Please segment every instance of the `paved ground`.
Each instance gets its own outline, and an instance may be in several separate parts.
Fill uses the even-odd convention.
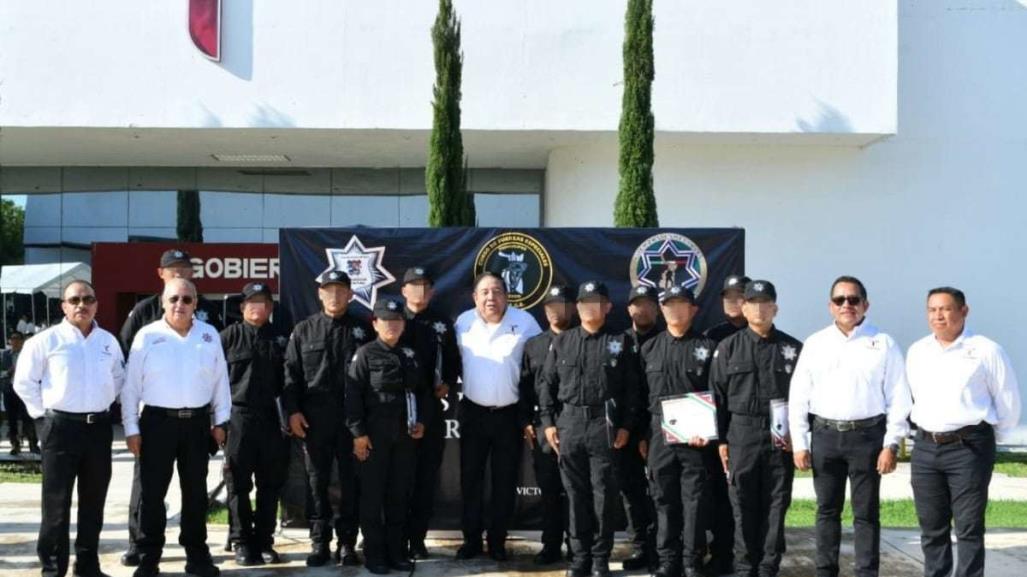
[[[39,575],[34,549],[39,520],[40,485],[36,484],[0,483],[0,574],[4,577],[26,577]],[[475,576],[532,574],[538,577],[562,577],[564,567],[558,565],[542,568],[533,566],[530,559],[538,549],[536,532],[520,533],[510,545],[511,561],[500,564],[484,559],[457,563],[452,557],[460,542],[444,534],[428,543],[434,558],[418,563],[415,573],[423,577]],[[127,515],[132,462],[122,443],[116,443],[113,480],[108,495],[105,526],[101,543],[102,562],[105,571],[115,577],[129,577],[132,571],[119,565],[118,560],[127,543]],[[309,546],[305,530],[289,529],[278,536],[279,550],[286,555],[286,564],[255,569],[237,568],[228,555],[215,545],[212,550],[225,575],[254,577],[275,575],[346,576],[371,575],[361,568],[321,568],[313,571],[302,563]],[[882,577],[923,575],[918,535],[915,531],[884,530],[882,534]],[[992,530],[988,535],[988,576],[1020,576],[1027,565],[1027,531]],[[816,547],[811,530],[788,530],[788,553],[782,574],[787,577],[812,575],[812,555]],[[169,524],[169,544],[161,567],[163,575],[182,575],[184,562],[183,550],[176,543],[176,517]],[[994,498],[1027,500],[1027,480],[996,476],[991,489]],[[882,494],[886,499],[910,497],[908,469],[904,467],[884,481]],[[812,497],[811,479],[798,478],[795,484],[796,498]],[[212,545],[225,543],[225,527],[211,526],[209,541]],[[171,515],[178,511],[177,478],[168,497]],[[211,487],[217,484],[220,467],[212,462],[208,481]],[[847,537],[843,544],[844,565],[851,563],[851,540]],[[6,454],[9,448],[5,441],[0,446],[0,453]],[[642,575],[642,572],[618,572],[614,575]],[[843,577],[851,576],[851,570],[842,570]]]

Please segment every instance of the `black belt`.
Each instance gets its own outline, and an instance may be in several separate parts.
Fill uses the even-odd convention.
[[[480,405],[471,401],[466,396],[461,400],[468,406],[487,412],[501,412],[517,408],[517,403],[513,403],[505,406],[490,406]]]
[[[210,417],[209,404],[204,406],[195,408],[169,408],[153,406],[145,406],[143,411],[168,417],[180,419],[189,419],[203,417]]]
[[[574,416],[584,417],[588,419],[594,419],[606,416],[606,410],[605,405],[582,405],[584,406],[564,404],[562,408],[561,414],[566,414]]]
[[[110,413],[107,409],[101,412],[89,413],[83,413],[69,412],[52,409],[46,409],[44,415],[51,418],[63,419],[90,424],[94,424],[104,422],[108,422],[110,418]]]
[[[870,428],[884,422],[885,416],[881,415],[859,420],[836,420],[823,418],[813,415],[813,421],[814,423],[834,430],[838,432],[846,432]]]
[[[921,429],[918,429],[916,439],[932,442],[941,445],[948,444],[961,441],[963,438],[972,433],[984,431],[991,429],[991,425],[985,422],[982,422],[975,425],[969,425],[953,431],[943,432],[932,432]]]

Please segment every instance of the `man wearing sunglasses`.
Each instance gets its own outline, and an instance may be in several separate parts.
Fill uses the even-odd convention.
[[[157,576],[165,542],[166,516],[165,497],[177,462],[182,500],[179,541],[186,553],[185,571],[197,577],[216,577],[220,572],[213,562],[206,542],[207,478],[211,437],[220,446],[224,446],[231,409],[231,393],[225,358],[217,329],[193,317],[197,302],[196,287],[187,279],[171,279],[163,291],[164,317],[146,326],[137,333],[131,349],[121,401],[127,448],[137,459],[141,486],[139,532],[136,544],[141,559],[133,577],[152,577]]]
[[[869,304],[864,284],[855,277],[841,276],[832,283],[828,306],[833,319],[832,324],[806,339],[790,385],[789,416],[795,466],[804,471],[813,468],[817,499],[816,540],[816,577],[837,577],[839,570],[839,551],[841,536],[841,515],[845,500],[846,482],[850,482],[853,514],[856,577],[876,577],[879,572],[880,546],[879,496],[881,475],[894,472],[899,444],[908,432],[907,418],[911,408],[911,398],[902,353],[894,339],[865,320]],[[811,443],[806,439],[812,425]]]
[[[165,314],[160,293],[143,299],[136,304],[124,322],[119,334],[123,354],[128,357],[136,333],[145,326],[161,318]],[[179,249],[170,249],[162,253],[157,271],[158,276],[165,285],[172,279],[181,279],[190,280],[194,272],[189,253]],[[139,497],[140,493],[138,464],[134,472],[130,497],[128,526],[129,534],[129,549],[122,557],[121,561],[124,566],[136,566],[139,562],[139,555],[135,544],[139,528]],[[196,308],[196,318],[211,325],[217,330],[223,328],[218,306],[200,296]]]
[[[64,577],[69,561],[69,530],[73,487],[78,484],[78,512],[74,575],[84,577],[102,577],[98,555],[99,536],[103,522],[104,505],[111,475],[112,419],[108,409],[121,391],[124,381],[123,358],[116,338],[93,321],[98,308],[95,293],[90,283],[77,279],[64,289],[62,307],[65,317],[61,322],[28,340],[19,358],[13,383],[14,389],[24,402],[28,415],[37,420],[42,448],[42,515],[37,550],[44,576]]]

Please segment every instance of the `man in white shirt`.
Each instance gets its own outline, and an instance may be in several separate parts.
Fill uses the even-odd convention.
[[[980,577],[984,575],[985,546],[984,539],[988,489],[994,465],[996,440],[1017,425],[1021,408],[1018,384],[1007,354],[997,343],[966,328],[965,321],[969,311],[963,291],[950,287],[939,287],[928,292],[927,317],[932,333],[911,345],[907,357],[907,375],[914,399],[911,417],[918,429],[911,461],[914,498],[920,525],[925,577],[948,577],[953,571],[951,528],[954,520],[958,549],[955,577]]]
[[[517,308],[508,306],[507,289],[502,278],[494,272],[484,272],[475,279],[473,296],[476,307],[459,315],[455,325],[462,361],[463,396],[459,406],[461,487],[463,503],[462,524],[464,542],[457,552],[457,559],[470,559],[482,553],[483,507],[483,484],[486,464],[491,456],[491,525],[488,531],[489,556],[498,561],[506,560],[505,542],[508,524],[514,509],[523,424],[518,411],[520,367],[524,345],[529,338],[541,333],[539,325],[531,315]]]
[[[98,541],[103,522],[104,505],[111,476],[112,419],[108,409],[121,391],[124,380],[123,357],[118,341],[112,334],[98,327],[94,320],[97,309],[95,293],[90,283],[76,279],[66,287],[62,296],[63,321],[28,340],[19,358],[13,383],[14,389],[24,402],[27,412],[38,424],[42,449],[42,519],[37,546],[43,576],[63,577],[67,572],[69,557],[69,529],[73,487],[78,481],[78,512],[74,575],[84,577],[102,577],[98,556]]]
[[[816,525],[816,577],[838,577],[841,530],[841,514],[845,500],[846,480],[850,482],[853,514],[856,577],[876,577],[879,570],[880,546],[879,497],[881,475],[894,472],[898,445],[908,432],[907,420],[911,404],[901,351],[893,338],[864,320],[869,304],[864,284],[855,277],[841,276],[832,284],[828,306],[835,322],[806,339],[790,385],[789,416],[795,465],[801,470],[813,468],[818,507]],[[806,440],[812,424],[812,444]]]
[[[227,368],[218,332],[213,326],[194,318],[197,301],[196,287],[186,279],[174,279],[166,283],[162,298],[165,315],[144,327],[134,337],[121,399],[127,447],[140,461],[140,532],[137,544],[141,559],[133,577],[153,577],[157,575],[165,539],[166,517],[165,499],[176,461],[180,475],[182,506],[179,541],[186,550],[186,572],[199,577],[216,577],[219,573],[210,556],[206,541],[206,482],[211,436],[219,447],[224,445],[227,422],[230,416],[231,400]],[[140,416],[140,403],[145,405]]]

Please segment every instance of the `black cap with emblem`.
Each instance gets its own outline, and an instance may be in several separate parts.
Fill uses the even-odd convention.
[[[745,285],[752,280],[744,275],[738,275],[732,274],[727,277],[724,282],[723,288],[721,292],[722,297],[730,291],[744,292]]]
[[[609,293],[608,289],[604,283],[597,281],[587,281],[580,284],[579,287],[577,297],[578,302],[591,298],[601,297],[605,299],[609,299]]]
[[[324,287],[330,284],[342,284],[347,286],[351,286],[351,279],[345,272],[333,270],[321,275],[319,283],[319,287]]]
[[[402,281],[404,285],[409,283],[421,281],[426,281],[430,284],[434,284],[433,276],[427,268],[419,266],[407,268],[404,274]]]
[[[770,281],[762,280],[755,280],[747,283],[744,290],[744,297],[746,301],[757,300],[767,300],[776,302],[777,295],[775,287]]]
[[[250,282],[245,285],[242,290],[242,297],[244,301],[253,297],[262,295],[272,300],[272,294],[270,286],[266,283],[256,282]]]
[[[630,290],[626,303],[630,304],[635,300],[641,298],[646,298],[656,302],[658,301],[658,292],[656,288],[648,285],[637,285]]]
[[[565,285],[558,285],[550,288],[543,299],[542,304],[545,305],[552,303],[567,303],[574,302],[576,298],[572,287]]]
[[[660,304],[665,304],[672,300],[679,299],[684,300],[692,304],[696,304],[696,299],[692,290],[688,288],[676,285],[675,285],[660,293],[659,300]]]
[[[190,255],[185,251],[178,249],[170,249],[163,252],[160,259],[160,268],[166,268],[178,265],[181,266],[192,266]]]
[[[376,300],[373,309],[373,315],[375,319],[382,320],[400,320],[404,319],[403,312],[403,304],[397,299],[389,297],[381,297]]]

